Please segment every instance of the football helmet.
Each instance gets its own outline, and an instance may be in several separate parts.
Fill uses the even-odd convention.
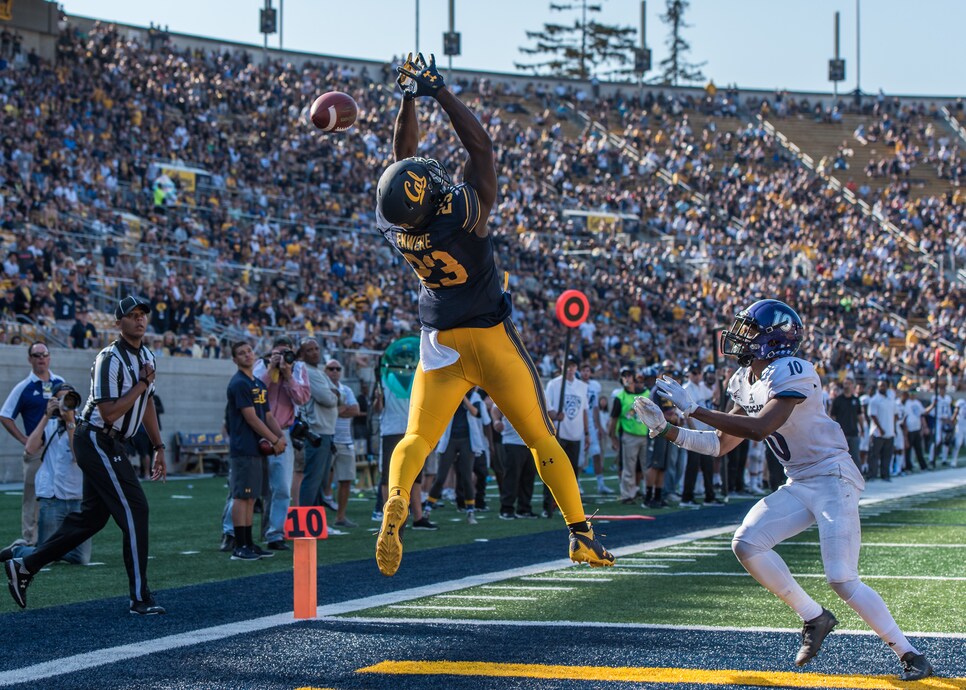
[[[737,357],[740,366],[747,367],[756,359],[766,360],[795,355],[798,351],[804,337],[804,325],[797,313],[785,303],[770,298],[756,302],[736,315],[733,325],[721,335],[720,347],[724,355]]]
[[[437,160],[418,157],[411,157],[396,162],[384,171],[378,183],[377,192],[377,207],[386,221],[405,230],[416,230],[422,227],[434,214],[453,184],[448,173]]]

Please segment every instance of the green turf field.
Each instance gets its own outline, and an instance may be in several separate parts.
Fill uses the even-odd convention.
[[[192,584],[224,580],[254,574],[292,569],[292,552],[280,552],[273,558],[250,562],[230,561],[229,555],[218,551],[221,535],[221,515],[228,487],[224,477],[200,477],[171,480],[166,483],[143,482],[150,506],[150,551],[149,583],[155,591]],[[58,579],[57,586],[45,586],[39,577],[30,592],[30,608],[37,608],[128,594],[121,548],[121,532],[112,521],[94,538],[92,562],[99,564],[84,567],[59,563],[48,567]],[[450,505],[433,513],[432,519],[442,527],[438,532],[406,531],[406,552],[469,542],[479,538],[494,539],[515,535],[555,530],[565,537],[559,514],[553,519],[501,521],[495,510],[479,514],[480,525],[474,528],[466,524],[465,516]],[[371,491],[361,491],[350,500],[348,516],[360,526],[319,543],[318,565],[374,558],[376,522],[370,520],[375,501]],[[0,492],[0,546],[5,546],[19,536],[21,497],[19,491]],[[610,514],[649,513],[636,506],[622,506],[616,500],[603,503]],[[590,513],[598,507],[593,497],[588,496],[584,504]],[[255,529],[259,528],[261,515],[255,515]],[[534,503],[539,506],[539,488]],[[493,495],[493,507],[499,504]]]
[[[406,608],[381,607],[360,614],[375,617],[467,618],[505,620],[574,620],[744,627],[797,627],[797,617],[746,575],[729,549],[730,534],[720,537],[624,556],[618,568],[593,570],[575,567],[398,604]],[[904,629],[937,632],[961,632],[966,615],[966,545],[962,537],[966,516],[966,488],[877,504],[863,509],[864,543],[860,565],[861,575],[882,594]],[[253,563],[232,561],[219,551],[220,517],[226,491],[224,478],[203,477],[145,484],[151,508],[151,587],[156,590],[291,569],[291,552]],[[91,567],[53,564],[31,589],[31,609],[127,594],[118,528],[111,523],[95,540]],[[495,512],[481,513],[479,527],[466,526],[464,517],[450,506],[432,514],[443,529],[435,533],[409,531],[405,540],[408,551],[537,532],[562,531],[560,519],[499,521]],[[865,624],[824,585],[815,531],[811,529],[778,549],[805,588],[825,605],[833,607],[844,628],[863,629]],[[349,515],[360,527],[319,543],[318,565],[372,558],[377,524],[369,519],[374,502],[367,491],[351,501]],[[7,543],[18,535],[9,526],[19,525],[20,495],[9,491],[0,495],[0,542]],[[648,511],[587,495],[587,510],[620,515]],[[580,605],[592,599],[594,607]]]
[[[729,627],[798,627],[798,616],[746,575],[730,549],[730,534],[621,557],[617,567],[597,570],[576,566],[351,614],[381,618],[450,618],[484,620],[536,620],[724,626]],[[860,561],[860,576],[883,596],[902,629],[921,632],[962,632],[962,621],[966,619],[966,541],[958,521],[966,516],[966,492],[962,489],[928,497],[917,497],[874,505],[863,511],[867,523],[882,522],[889,526],[864,526],[864,544]],[[807,592],[836,613],[844,629],[865,629],[865,623],[825,585],[819,553],[817,530],[811,529],[777,548]]]

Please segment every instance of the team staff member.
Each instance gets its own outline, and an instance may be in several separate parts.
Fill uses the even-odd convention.
[[[11,593],[20,608],[26,608],[26,590],[34,575],[49,563],[59,559],[104,528],[112,516],[123,532],[123,552],[130,585],[131,613],[144,615],[165,613],[164,608],[157,604],[147,585],[148,539],[148,504],[135,471],[126,456],[124,441],[133,436],[143,421],[154,450],[152,480],[166,479],[166,464],[153,397],[155,386],[155,356],[142,342],[146,330],[150,308],[147,302],[133,296],[121,299],[114,311],[120,337],[98,353],[91,371],[91,392],[73,436],[77,463],[84,475],[82,512],[69,514],[55,534],[32,554],[21,559],[12,559],[4,563]]]
[[[599,566],[613,564],[615,558],[598,543],[585,516],[573,470],[555,436],[536,370],[510,318],[511,303],[497,272],[487,221],[496,200],[497,182],[492,141],[475,116],[445,85],[432,57],[428,65],[421,55],[399,68],[399,85],[404,92],[395,124],[393,151],[396,162],[383,173],[377,188],[377,221],[385,237],[410,264],[420,279],[419,316],[422,327],[420,363],[415,374],[407,434],[394,450],[390,465],[389,494],[376,547],[376,560],[382,574],[394,575],[403,557],[399,531],[406,521],[412,483],[463,397],[475,385],[485,389],[533,451],[542,479],[551,489],[570,531],[570,559]],[[438,161],[415,157],[419,138],[415,99],[423,95],[437,101],[450,120],[469,157],[463,169],[463,184],[454,185]]]
[[[276,454],[283,453],[286,443],[285,436],[269,410],[267,386],[252,373],[256,357],[250,343],[237,341],[232,347],[232,359],[239,369],[229,382],[227,393],[227,419],[230,441],[230,485],[235,544],[230,560],[251,561],[274,556],[274,552],[265,550],[253,542],[252,527],[255,498],[261,494],[265,462],[259,448],[260,439],[266,439],[271,445],[271,451]]]
[[[608,428],[608,433],[614,449],[619,451],[621,461],[620,488],[621,504],[634,504],[640,493],[640,474],[647,468],[648,428],[635,417],[633,406],[637,397],[649,395],[645,383],[645,371],[636,373],[631,369],[624,368],[620,373],[622,387],[614,393]]]
[[[50,351],[44,342],[33,342],[28,347],[28,361],[31,366],[31,373],[13,388],[0,410],[0,424],[22,445],[26,444],[28,436],[34,431],[44,414],[54,386],[64,380],[49,370]],[[38,504],[35,492],[35,477],[41,462],[40,454],[25,452],[23,456],[24,464],[24,487],[22,499],[22,539],[28,545],[34,545],[37,541]],[[24,428],[22,433],[14,421],[18,415],[22,417]]]

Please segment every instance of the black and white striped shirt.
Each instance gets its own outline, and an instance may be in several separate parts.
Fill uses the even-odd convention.
[[[98,410],[97,404],[121,398],[138,383],[140,367],[145,363],[156,366],[155,356],[149,348],[142,344],[139,350],[135,350],[123,339],[119,338],[98,353],[91,369],[91,389],[82,417],[87,422],[96,427],[116,429],[125,438],[130,438],[135,434],[142,422],[146,410],[148,397],[154,394],[155,384],[151,384],[126,414],[115,420],[108,428]]]

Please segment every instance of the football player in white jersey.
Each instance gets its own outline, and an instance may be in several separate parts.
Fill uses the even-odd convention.
[[[663,435],[681,447],[714,456],[722,456],[746,438],[765,442],[781,461],[788,479],[776,492],[760,500],[746,516],[731,545],[741,564],[757,581],[795,610],[804,621],[801,646],[794,663],[802,667],[818,653],[821,643],[839,621],[801,588],[773,547],[817,523],[827,583],[896,652],[902,667],[900,680],[917,680],[933,674],[929,661],[905,638],[879,594],[858,579],[858,560],[861,540],[858,505],[865,482],[851,459],[843,431],[825,412],[821,382],[811,363],[796,357],[804,335],[804,325],[795,311],[778,300],[760,300],[738,314],[732,327],[721,335],[723,354],[737,357],[740,366],[727,385],[733,404],[729,413],[700,408],[680,385],[668,379],[658,380],[657,388],[681,410],[717,430],[701,431],[666,424],[662,413],[649,399],[639,398],[635,405],[640,421],[647,425],[652,436]]]

